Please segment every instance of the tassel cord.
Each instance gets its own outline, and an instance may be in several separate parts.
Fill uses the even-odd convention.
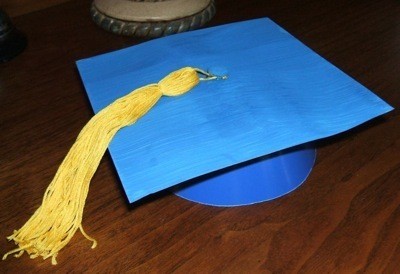
[[[201,81],[207,78],[199,78],[198,73],[204,74],[204,71],[188,67],[173,72],[156,84],[151,84],[137,89],[125,96],[118,99],[92,117],[82,130],[58,169],[53,179],[46,190],[41,205],[24,225],[6,239],[14,241],[19,247],[3,255],[3,261],[10,253],[19,258],[25,250],[33,258],[40,256],[44,259],[51,257],[52,264],[57,264],[56,258],[60,250],[67,245],[75,233],[79,229],[84,236],[93,243],[92,248],[96,247],[97,242],[84,231],[82,225],[83,211],[89,188],[90,181],[94,174],[109,144],[116,133],[122,128],[133,124],[153,107],[162,95],[171,96],[177,96],[187,92]]]

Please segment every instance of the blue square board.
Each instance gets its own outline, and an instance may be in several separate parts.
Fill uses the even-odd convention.
[[[77,65],[93,109],[97,112],[118,98],[141,86],[157,82],[174,70],[187,66],[197,67],[214,73],[228,75],[228,80],[202,82],[187,94],[177,97],[163,97],[154,108],[135,124],[120,130],[110,144],[109,149],[129,202],[133,202],[147,195],[170,187],[193,178],[290,147],[340,133],[393,109],[369,90],[314,52],[268,18],[262,18],[183,33],[154,40],[113,52],[78,61]]]

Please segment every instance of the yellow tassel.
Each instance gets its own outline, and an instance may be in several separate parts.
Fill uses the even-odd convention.
[[[52,264],[57,264],[56,257],[61,249],[70,241],[77,229],[89,240],[93,242],[92,248],[96,247],[97,242],[85,233],[81,225],[85,201],[88,193],[90,181],[94,174],[110,142],[117,131],[136,122],[142,116],[157,102],[162,95],[173,96],[184,94],[198,84],[200,80],[208,80],[211,75],[203,71],[189,67],[186,67],[173,72],[156,84],[151,84],[137,89],[117,100],[102,110],[89,121],[82,130],[65,158],[61,164],[54,178],[45,192],[41,205],[21,229],[15,231],[7,240],[13,240],[18,247],[2,256],[4,261],[11,253],[16,257],[20,256],[26,251],[32,259],[40,256],[44,259],[52,257]],[[200,78],[198,73],[204,74],[208,78]]]

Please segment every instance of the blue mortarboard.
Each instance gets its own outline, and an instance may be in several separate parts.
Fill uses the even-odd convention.
[[[93,108],[97,112],[118,98],[141,86],[156,82],[171,71],[187,66],[198,67],[220,75],[228,75],[228,80],[204,82],[182,97],[162,98],[156,106],[133,126],[122,129],[111,142],[109,149],[128,199],[133,202],[145,196],[200,176],[301,144],[340,133],[393,109],[373,93],[307,47],[271,20],[264,18],[184,33],[151,41],[117,51],[78,61],[77,65]]]
[[[79,61],[78,67],[96,115],[86,124],[61,164],[45,193],[42,204],[25,224],[8,237],[19,246],[6,253],[3,259],[13,253],[19,258],[25,251],[32,257],[51,258],[55,265],[58,253],[78,230],[96,246],[96,241],[85,233],[82,226],[83,210],[91,179],[108,145],[114,162],[129,201],[133,202],[147,195],[208,174],[207,184],[201,181],[177,191],[187,199],[193,190],[202,194],[206,199],[199,202],[221,205],[235,205],[253,203],[282,195],[299,185],[282,188],[287,179],[299,181],[306,177],[314,161],[314,152],[307,150],[286,153],[284,162],[289,166],[279,175],[283,180],[275,180],[272,175],[267,182],[258,179],[257,173],[274,173],[274,162],[282,163],[283,159],[269,156],[285,149],[342,132],[391,110],[390,106],[364,87],[312,51],[270,20],[261,19],[190,32],[156,40],[118,51]],[[230,192],[242,198],[249,188],[252,194],[264,193],[268,194],[254,199],[218,200],[221,193]],[[227,75],[228,79],[217,81],[201,81],[196,67],[208,70],[214,74]],[[302,168],[302,176],[291,176]],[[270,166],[257,164],[267,162]]]

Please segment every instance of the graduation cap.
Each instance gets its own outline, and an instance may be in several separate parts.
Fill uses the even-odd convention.
[[[205,196],[204,189],[213,190],[218,202],[218,193],[234,191],[239,192],[255,187],[261,182],[255,177],[250,177],[254,185],[242,184],[240,188],[229,189],[231,181],[221,187],[220,183],[228,180],[224,175],[239,172],[243,179],[257,172],[258,164],[269,160],[286,149],[340,133],[393,109],[366,88],[311,50],[269,19],[264,18],[184,33],[155,40],[110,53],[78,61],[77,65],[93,108],[96,114],[84,128],[62,164],[46,193],[42,205],[26,224],[8,238],[20,246],[10,253],[26,251],[32,256],[52,257],[54,263],[59,250],[66,245],[78,228],[89,240],[81,224],[84,203],[88,190],[90,180],[104,152],[108,147],[129,202],[134,202],[150,194],[206,175],[207,187],[199,189]],[[297,166],[303,158],[308,160],[307,165],[300,167],[301,173],[296,180],[306,177],[314,161],[313,149],[287,152],[293,164]],[[192,185],[178,190],[179,195],[191,197],[200,191]],[[260,200],[279,196],[292,187],[271,194],[269,190]],[[57,182],[63,176],[74,183]],[[62,202],[65,207],[78,204],[67,210],[58,205]],[[195,182],[197,187],[203,185],[201,180]],[[43,225],[35,230],[34,223]],[[243,203],[252,203],[245,199]]]

